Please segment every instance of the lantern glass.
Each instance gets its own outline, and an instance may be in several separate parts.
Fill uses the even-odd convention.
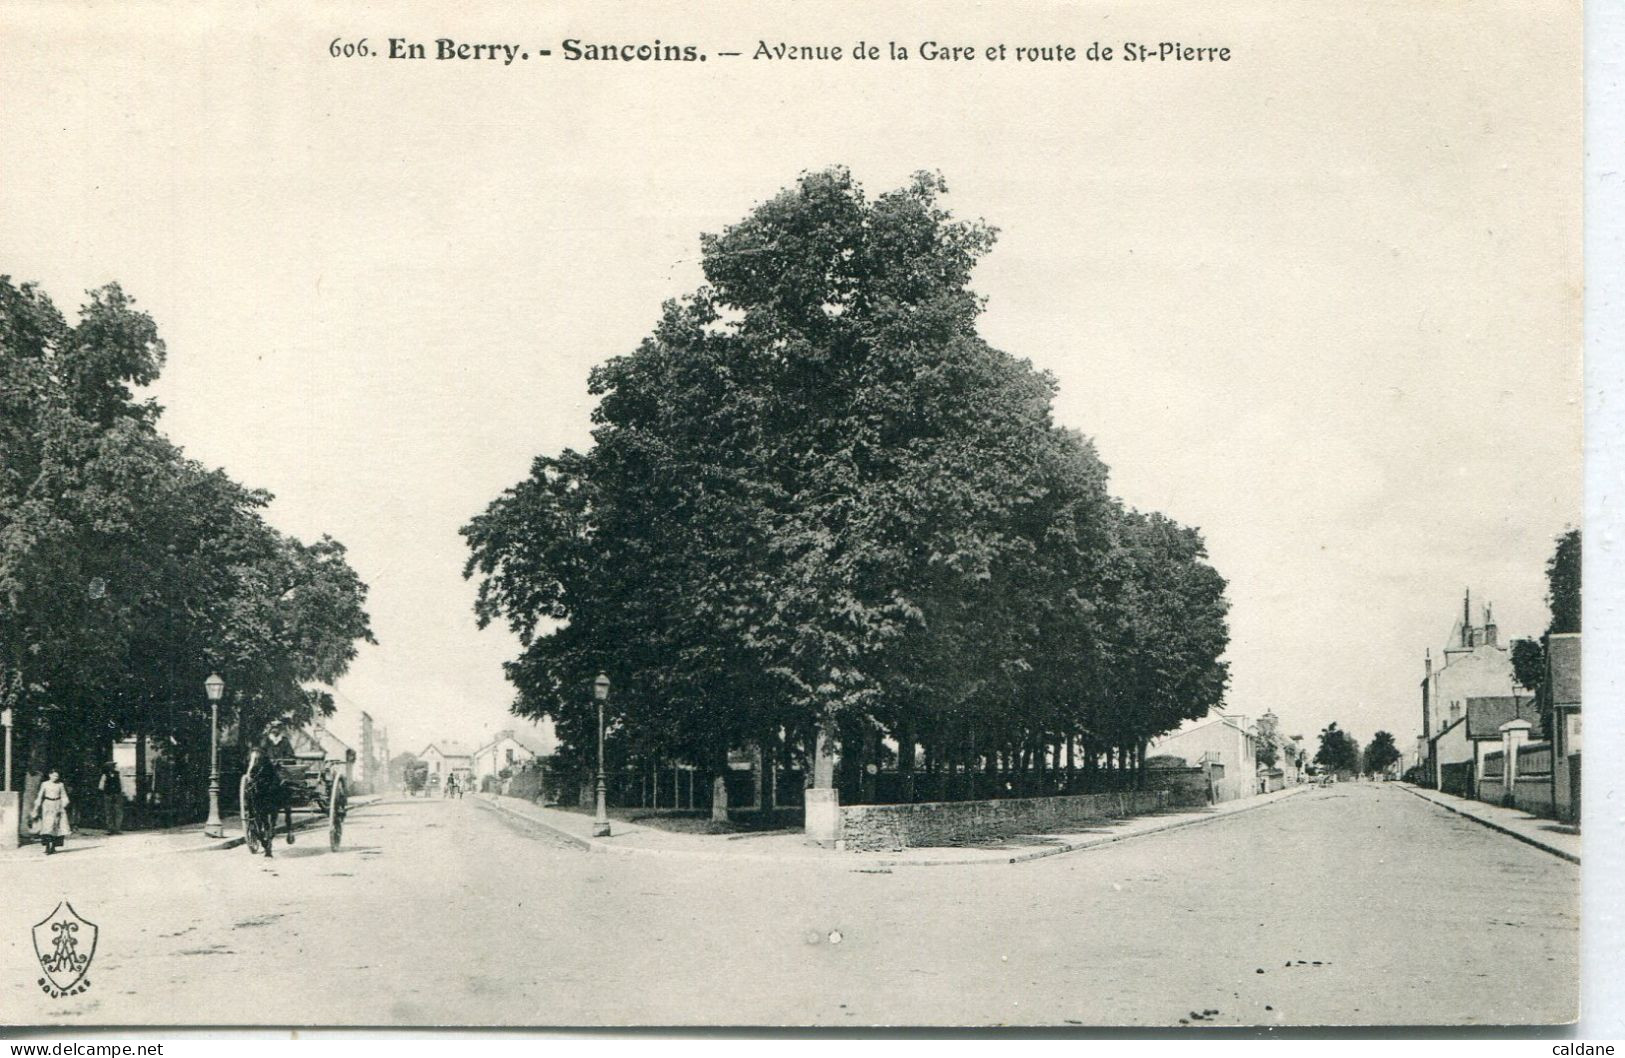
[[[610,681],[606,675],[600,673],[594,682],[594,687],[595,697],[599,700],[606,700],[610,689]]]
[[[205,690],[210,701],[220,701],[225,685],[223,679],[216,674],[212,674],[205,680]]]

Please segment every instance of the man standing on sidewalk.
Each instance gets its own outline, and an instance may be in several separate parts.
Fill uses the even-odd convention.
[[[123,804],[123,796],[121,776],[116,762],[110,760],[104,764],[99,784],[104,810],[103,816],[107,831],[111,836],[121,832]]]

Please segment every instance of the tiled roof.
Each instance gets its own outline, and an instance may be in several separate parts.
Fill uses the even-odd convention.
[[[520,745],[537,755],[546,755],[548,750],[540,734],[534,732],[521,730],[515,730],[505,733]]]
[[[1552,704],[1559,707],[1578,706],[1581,702],[1581,637],[1579,632],[1549,635],[1547,649],[1550,670],[1549,679],[1549,691]]]
[[[429,744],[420,756],[428,755],[429,749],[435,749],[443,757],[472,757],[470,750],[460,743],[451,741],[438,741]]]
[[[1534,725],[1535,732],[1542,731],[1542,726],[1534,698],[1525,696],[1495,696],[1491,697],[1470,697],[1466,699],[1467,737],[1474,740],[1485,739],[1500,739],[1500,726],[1514,719],[1525,719]]]
[[[479,755],[507,740],[511,740],[530,752],[538,756],[548,755],[549,751],[541,735],[533,731],[505,729],[498,732],[479,746],[474,752]]]

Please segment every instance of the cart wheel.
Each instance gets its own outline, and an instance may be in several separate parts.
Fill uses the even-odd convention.
[[[251,855],[260,852],[260,838],[255,821],[256,817],[250,795],[248,775],[243,775],[240,780],[239,791],[239,810],[245,839],[244,844]]]
[[[344,819],[347,806],[347,800],[343,777],[335,774],[330,787],[328,799],[329,819],[329,832],[330,850],[337,851],[341,845]]]

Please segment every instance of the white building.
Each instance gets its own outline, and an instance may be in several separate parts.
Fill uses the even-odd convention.
[[[1425,659],[1425,672],[1422,684],[1423,738],[1431,740],[1466,716],[1467,698],[1504,696],[1516,693],[1509,649],[1500,640],[1490,607],[1484,609],[1484,624],[1476,626],[1471,623],[1470,595],[1464,595],[1462,614],[1454,623],[1443,652],[1443,664],[1436,668],[1430,650]]]
[[[1468,700],[1518,696],[1508,647],[1500,642],[1492,610],[1485,606],[1482,625],[1471,624],[1470,593],[1464,595],[1462,611],[1451,628],[1443,653],[1443,664],[1436,667],[1430,650],[1426,653],[1424,678],[1421,684],[1423,737],[1428,747],[1430,782],[1442,790],[1446,784],[1446,767],[1462,765],[1478,756],[1467,728]],[[1460,781],[1451,780],[1452,792],[1459,792]]]
[[[477,780],[497,775],[505,769],[516,768],[533,759],[554,755],[558,748],[558,740],[550,720],[531,728],[511,728],[498,732],[475,750],[472,755],[473,774]]]
[[[1223,769],[1222,779],[1215,777],[1214,792],[1216,800],[1225,801],[1257,793],[1257,753],[1259,737],[1256,727],[1245,717],[1214,711],[1204,717],[1187,723],[1179,729],[1153,742],[1147,751],[1148,755],[1183,757],[1188,765],[1217,765]]]
[[[429,782],[439,785],[449,775],[457,775],[460,780],[465,780],[473,774],[472,764],[473,760],[472,754],[465,745],[455,741],[442,740],[430,743],[417,757],[427,763]]]

